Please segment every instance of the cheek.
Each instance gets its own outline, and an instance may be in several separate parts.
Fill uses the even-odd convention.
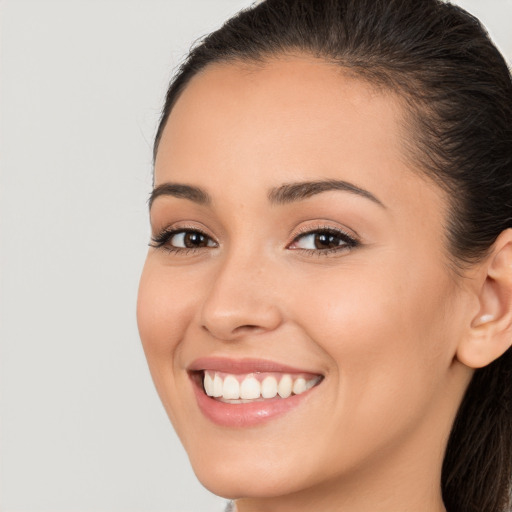
[[[180,433],[177,411],[186,411],[190,406],[190,402],[181,391],[188,377],[181,367],[179,354],[182,349],[182,342],[186,336],[186,331],[197,309],[197,288],[187,272],[177,272],[174,268],[161,264],[155,254],[150,254],[145,264],[140,281],[137,304],[137,319],[140,336],[151,375],[156,389],[163,405],[178,434]]]
[[[150,255],[144,267],[140,281],[137,305],[137,319],[140,336],[150,371],[156,388],[167,411],[171,416],[171,408],[170,399],[180,395],[174,392],[177,384],[176,375],[184,376],[179,367],[179,354],[186,331],[196,310],[196,298],[197,294],[192,291],[196,288],[189,282],[185,282],[184,273],[178,273],[171,267],[166,267],[155,262]]]
[[[149,257],[144,267],[140,281],[137,305],[137,318],[140,335],[147,357],[154,355],[171,356],[184,335],[184,331],[195,311],[195,299],[197,292],[192,292],[195,288],[187,277],[187,282],[184,273],[180,273],[171,268],[156,264]]]
[[[360,423],[372,428],[377,412],[382,415],[380,420],[393,422],[397,403],[402,403],[407,414],[420,413],[433,395],[440,392],[444,376],[453,358],[454,347],[447,310],[453,286],[444,269],[425,266],[420,270],[413,267],[409,258],[406,266],[382,262],[382,266],[341,267],[317,275],[308,282],[303,282],[290,296],[295,297],[296,318],[300,318],[303,330],[327,353],[331,361],[331,372],[339,385],[341,410],[350,410],[370,421]],[[347,418],[341,414],[339,421],[343,423]]]

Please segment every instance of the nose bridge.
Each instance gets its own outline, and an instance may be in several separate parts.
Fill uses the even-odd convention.
[[[271,285],[274,273],[272,264],[262,251],[256,251],[247,246],[234,248],[219,259],[216,271],[211,281],[209,292],[206,296],[201,309],[201,325],[215,337],[220,339],[227,340],[235,339],[248,332],[255,333],[274,329],[281,323],[281,314],[275,299],[275,288]]]

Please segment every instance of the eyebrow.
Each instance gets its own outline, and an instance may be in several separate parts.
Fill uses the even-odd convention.
[[[268,198],[272,204],[286,204],[303,200],[318,194],[329,191],[342,191],[352,193],[370,200],[384,208],[386,207],[380,200],[368,191],[346,181],[329,179],[330,180],[321,180],[305,182],[290,183],[284,184],[278,187],[271,189],[268,194]]]
[[[199,204],[206,205],[211,203],[211,198],[207,192],[199,187],[190,185],[174,183],[164,183],[154,188],[151,193],[148,203],[150,209],[156,198],[162,196],[171,196],[177,198],[187,199]]]
[[[329,191],[342,191],[351,193],[368,199],[384,208],[386,207],[380,200],[368,191],[348,182],[341,180],[320,180],[304,182],[288,183],[282,185],[271,189],[268,193],[268,198],[271,204],[278,205],[282,205],[300,201],[321,193]],[[186,199],[202,205],[209,205],[212,201],[210,195],[203,189],[197,186],[175,183],[164,183],[154,188],[150,195],[148,203],[150,209],[155,199],[161,196],[171,196],[177,198]]]

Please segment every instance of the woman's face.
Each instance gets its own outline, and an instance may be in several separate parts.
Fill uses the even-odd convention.
[[[331,488],[355,489],[364,480],[385,489],[387,480],[396,481],[438,478],[447,434],[471,372],[454,359],[467,317],[468,302],[462,281],[449,268],[444,232],[446,201],[438,187],[421,176],[404,157],[404,112],[396,95],[378,90],[324,62],[305,57],[291,57],[256,66],[236,64],[213,65],[193,78],[175,105],[160,142],[155,169],[155,188],[151,209],[152,241],[140,284],[138,318],[142,341],[156,388],[200,480],[215,493],[228,497],[272,497]]]

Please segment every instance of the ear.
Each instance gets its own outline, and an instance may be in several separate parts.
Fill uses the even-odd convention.
[[[491,252],[479,266],[482,271],[477,273],[478,284],[477,291],[479,307],[478,313],[471,320],[471,324],[466,334],[460,342],[457,351],[457,359],[470,368],[480,368],[486,366],[499,357],[512,345],[512,228],[502,232],[493,245]]]

